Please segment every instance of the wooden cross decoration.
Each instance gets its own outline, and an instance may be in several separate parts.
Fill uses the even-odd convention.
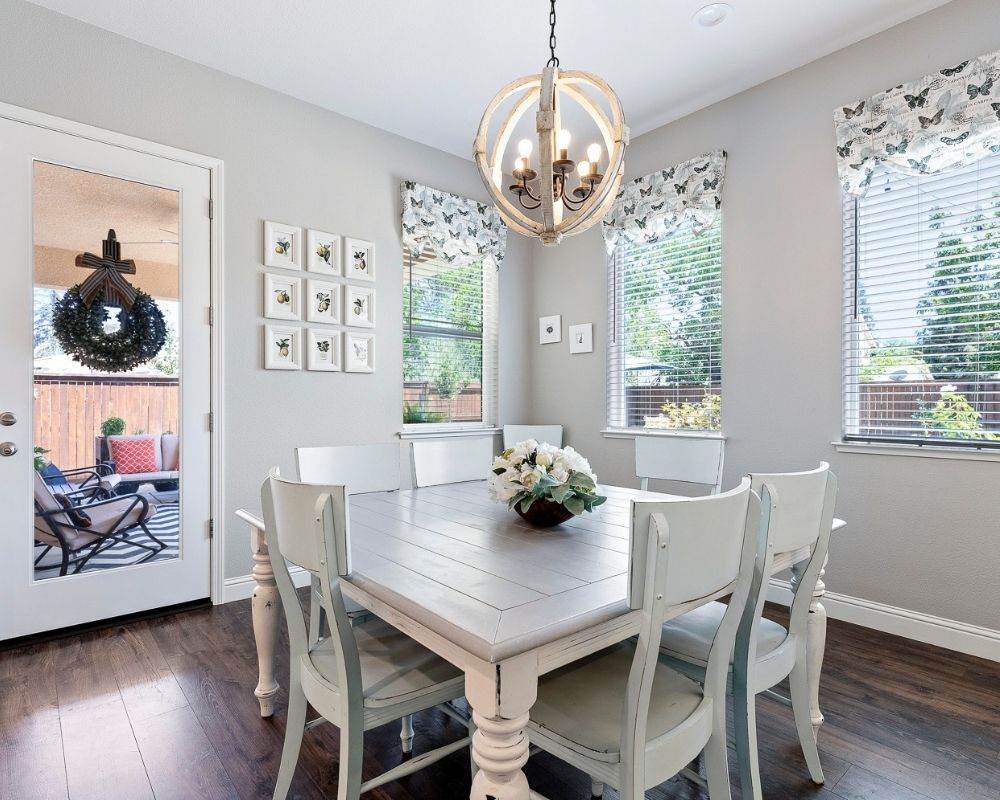
[[[75,266],[95,270],[80,284],[79,295],[86,306],[90,307],[99,291],[104,290],[104,299],[105,304],[122,307],[129,312],[137,296],[137,290],[124,278],[122,274],[136,274],[136,266],[133,259],[121,260],[121,246],[113,229],[109,229],[107,237],[103,242],[103,251],[100,257],[91,253],[84,253],[76,256]]]

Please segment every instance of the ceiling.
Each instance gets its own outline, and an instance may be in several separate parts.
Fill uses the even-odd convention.
[[[548,58],[548,4],[542,0],[421,0],[406,2],[339,0],[172,0],[165,2],[126,0],[34,0],[36,4],[468,159],[481,112],[494,93],[515,77],[538,72]],[[558,6],[558,52],[563,68],[588,70],[604,77],[620,95],[634,137],[941,5],[949,0],[727,0],[733,11],[724,23],[712,28],[697,27],[692,17],[708,0],[566,0]]]

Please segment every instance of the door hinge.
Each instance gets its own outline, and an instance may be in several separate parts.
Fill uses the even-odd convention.
[[[214,537],[214,518],[210,518],[208,522],[208,526],[209,534],[210,538]]]
[[[214,324],[214,308],[210,305],[207,309],[208,325],[213,326]]]
[[[214,220],[214,200],[209,198],[208,205],[208,216],[210,220]]]
[[[209,411],[208,414],[208,431],[213,433],[214,427],[214,412]]]

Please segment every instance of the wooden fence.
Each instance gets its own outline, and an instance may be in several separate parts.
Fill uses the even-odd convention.
[[[95,437],[99,436],[102,421],[114,415],[126,421],[126,433],[146,432],[151,433],[177,432],[179,428],[179,384],[176,378],[122,377],[75,377],[38,375],[34,382],[34,444],[50,451],[47,456],[55,465],[66,468],[95,464]]]
[[[451,398],[445,398],[434,392],[430,382],[404,382],[404,405],[423,412],[440,413],[447,415],[447,421],[460,422],[479,421],[482,417],[482,386],[470,386],[463,389]]]
[[[921,422],[913,417],[924,407],[932,407],[941,397],[941,389],[946,386],[954,386],[955,393],[964,396],[981,416],[978,423],[984,431],[1000,432],[1000,381],[969,383],[949,381],[863,383],[859,385],[857,399],[858,406],[859,436],[905,436],[922,430]]]

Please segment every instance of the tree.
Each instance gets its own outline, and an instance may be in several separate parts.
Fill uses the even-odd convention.
[[[54,334],[52,321],[53,317],[53,308],[60,296],[57,291],[49,289],[36,289],[34,291],[33,328],[33,349],[35,358],[41,358],[58,354],[61,350]]]
[[[858,379],[862,383],[873,382],[894,368],[905,365],[920,365],[924,363],[919,349],[901,340],[889,340],[867,350],[864,364],[860,367]]]

